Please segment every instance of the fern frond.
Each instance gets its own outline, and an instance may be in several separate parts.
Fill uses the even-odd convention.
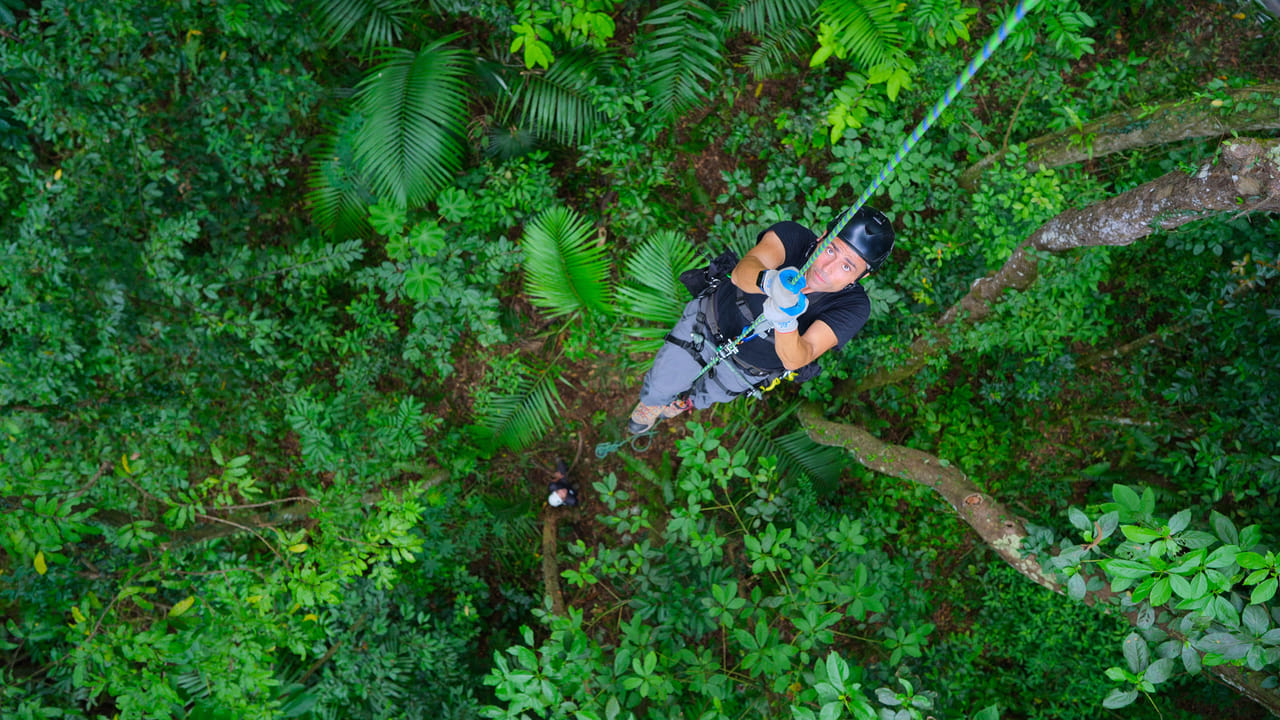
[[[467,88],[463,80],[466,72],[465,52],[448,46],[447,37],[418,51],[387,49],[377,67],[359,84],[355,102],[365,122],[355,137],[355,156],[378,196],[395,202],[402,207],[420,205],[430,200],[438,190],[450,183],[460,168],[465,148]]]
[[[733,421],[726,431],[726,437],[737,437],[733,450],[745,452],[751,459],[768,456],[777,457],[779,470],[783,476],[792,478],[803,476],[827,486],[832,486],[839,482],[849,463],[846,453],[838,448],[815,444],[802,430],[778,436],[779,428],[789,424],[795,408],[794,404],[765,423],[757,423],[749,416],[757,413],[748,410],[749,415]]]
[[[822,0],[736,0],[728,5],[722,13],[727,28],[730,32],[741,30],[758,36],[810,24]]]
[[[363,119],[358,115],[348,115],[332,132],[313,157],[313,168],[308,178],[306,201],[311,210],[313,222],[325,233],[334,237],[367,237],[371,230],[367,220],[367,208],[376,203],[376,199],[367,183],[361,176],[356,162],[353,141]]]
[[[605,247],[594,242],[590,224],[575,212],[566,208],[551,208],[541,214],[527,225],[521,244],[525,254],[525,289],[533,304],[548,311],[552,317],[559,317],[581,309],[609,314],[609,260]]]
[[[665,230],[655,234],[639,245],[623,266],[627,282],[618,288],[618,307],[628,317],[669,327],[680,317],[683,307],[690,298],[687,290],[679,281],[679,275],[686,270],[699,266],[702,262],[696,250],[680,232]]]
[[[510,96],[510,105],[520,107],[522,125],[533,130],[539,137],[573,145],[593,129],[602,117],[602,112],[586,93],[606,71],[608,58],[581,49],[555,58],[548,71],[523,73],[521,77],[523,81]]]
[[[485,148],[486,155],[504,162],[511,159],[522,156],[537,148],[536,136],[524,128],[517,127],[497,126],[489,129],[486,135],[487,141]]]
[[[898,0],[823,0],[819,10],[821,20],[833,28],[838,42],[850,52],[852,59],[864,68],[868,68],[901,54],[901,47],[905,40],[900,13],[895,8]]]
[[[757,81],[783,71],[791,72],[798,63],[797,58],[808,51],[814,40],[813,31],[806,27],[794,27],[771,32],[762,39],[761,43],[748,51],[743,58],[743,64]]]
[[[695,249],[681,233],[668,230],[657,233],[641,243],[627,260],[624,266],[625,282],[617,288],[617,306],[622,315],[636,321],[656,324],[651,326],[634,325],[625,329],[624,333],[636,340],[628,344],[627,351],[631,353],[649,353],[657,350],[670,327],[678,320],[690,296],[687,290],[679,281],[679,274],[703,263]]]
[[[813,480],[831,486],[841,481],[843,473],[849,467],[849,458],[847,453],[839,448],[817,444],[803,430],[799,430],[773,439],[773,442],[781,454],[780,461],[803,472]]]
[[[716,82],[720,75],[719,65],[723,57],[723,22],[712,9],[698,0],[676,0],[651,11],[642,23],[646,31],[637,42],[640,66],[645,68],[646,89],[654,104],[654,112],[665,115],[677,115],[690,108],[706,95],[705,86]]]
[[[482,431],[480,441],[492,448],[502,445],[517,451],[526,447],[544,435],[553,424],[557,415],[563,404],[558,392],[552,370],[548,369],[536,377],[521,377],[512,391],[494,396],[486,404],[478,421]]]
[[[333,47],[358,25],[364,24],[364,31],[361,41],[363,51],[367,51],[377,46],[390,46],[395,44],[402,35],[406,22],[415,5],[411,0],[320,0],[322,32],[326,36],[326,43]]]

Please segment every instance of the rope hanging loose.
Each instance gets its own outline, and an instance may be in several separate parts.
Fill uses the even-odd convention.
[[[595,448],[596,458],[602,459],[628,445],[634,453],[642,453],[649,449],[652,443],[652,437],[656,434],[656,430],[650,430],[621,441],[598,443]]]
[[[1027,13],[1038,5],[1041,0],[1019,0],[1015,8],[984,44],[979,55],[971,59],[952,85],[948,88],[926,116],[907,137],[894,155],[852,206],[843,211],[838,217],[831,231],[827,233],[800,270],[801,279],[832,241],[914,147],[923,135],[932,125],[1017,25],[1024,19]],[[720,362],[736,353],[737,347],[755,332],[763,320],[762,316],[756,318],[736,339],[718,349],[715,356],[694,379],[694,383]]]

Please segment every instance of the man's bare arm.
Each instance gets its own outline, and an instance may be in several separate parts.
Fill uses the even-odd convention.
[[[784,333],[775,333],[775,349],[784,366],[789,370],[796,370],[815,360],[836,345],[837,338],[834,332],[826,322],[818,319],[802,334],[798,332]]]
[[[785,260],[786,254],[785,248],[781,240],[773,231],[768,231],[761,239],[737,264],[731,274],[733,284],[746,293],[762,294],[756,283],[760,271],[779,268]]]

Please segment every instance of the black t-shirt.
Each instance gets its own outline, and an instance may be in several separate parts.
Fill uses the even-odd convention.
[[[802,335],[817,319],[825,322],[836,334],[838,350],[860,331],[870,315],[870,299],[860,284],[853,284],[838,292],[808,294],[809,307],[799,318],[799,331]],[[785,259],[781,267],[801,267],[816,246],[817,235],[799,223],[786,221],[775,224],[757,237],[757,243],[771,230],[780,238],[786,251]],[[749,323],[744,319],[737,300],[740,292],[732,282],[721,284],[715,296],[716,310],[721,332],[731,339],[736,338]],[[767,370],[781,370],[785,367],[777,355],[770,338],[752,337],[740,344],[737,357],[748,364]],[[761,315],[766,296],[758,293],[742,293],[753,318]]]

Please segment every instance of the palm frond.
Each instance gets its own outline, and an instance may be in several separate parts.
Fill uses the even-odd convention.
[[[777,458],[779,470],[783,476],[793,478],[804,476],[813,481],[829,487],[838,483],[849,464],[848,455],[838,448],[820,445],[814,442],[801,430],[777,436],[778,429],[793,416],[794,405],[766,423],[757,423],[749,417],[738,418],[728,426],[725,437],[737,437],[734,450],[744,452],[751,458],[770,456]]]
[[[486,134],[485,154],[489,157],[504,161],[522,156],[534,150],[537,146],[536,136],[528,130],[517,126],[497,126],[489,129]]]
[[[602,112],[586,93],[606,71],[610,63],[609,57],[583,49],[557,57],[546,72],[522,72],[521,82],[510,96],[509,106],[520,108],[521,125],[532,130],[541,138],[573,145],[593,129],[602,117]]]
[[[808,25],[817,11],[821,0],[736,0],[728,5],[721,14],[729,31],[743,31],[759,36],[786,29],[793,29],[802,25]]]
[[[690,108],[706,95],[706,86],[717,81],[720,76],[719,64],[723,58],[723,23],[713,10],[698,0],[675,0],[652,11],[642,22],[645,32],[637,41],[640,66],[646,69],[645,89],[654,102],[653,111],[663,115],[677,115]]]
[[[839,483],[850,462],[848,454],[840,448],[816,444],[802,429],[792,433],[774,438],[773,442],[781,454],[780,460],[795,468],[801,470],[812,480],[830,486]]]
[[[679,275],[686,270],[699,266],[702,262],[696,250],[683,235],[675,231],[665,230],[657,233],[640,244],[624,265],[625,282],[619,286],[617,293],[618,308],[625,317],[657,325],[628,327],[624,332],[637,340],[628,347],[628,352],[655,352],[667,331],[679,318],[685,305],[690,298],[687,290],[679,281]]]
[[[792,27],[771,32],[764,37],[758,45],[748,50],[743,59],[743,63],[755,79],[760,80],[782,71],[792,72],[798,63],[797,58],[807,52],[814,41],[814,35],[811,29],[804,27]]]
[[[491,449],[502,446],[518,451],[528,446],[543,436],[554,423],[555,417],[563,406],[557,387],[554,369],[549,369],[538,375],[521,377],[512,391],[492,396],[481,410],[481,416],[477,418],[480,429],[480,442]]]
[[[363,120],[359,115],[348,115],[322,144],[313,158],[313,168],[308,178],[307,203],[311,210],[313,222],[327,234],[334,237],[365,237],[372,231],[367,221],[367,208],[376,202],[376,198],[360,174],[356,162],[353,140]]]
[[[430,200],[438,190],[450,183],[461,166],[465,145],[467,87],[464,82],[465,52],[448,46],[446,37],[416,52],[399,49],[385,49],[380,64],[358,85],[355,103],[365,122],[355,137],[355,155],[376,193],[402,207],[420,205]]]
[[[527,225],[521,244],[525,254],[525,289],[533,304],[548,311],[552,317],[564,316],[580,309],[609,314],[609,259],[603,244],[594,242],[590,224],[574,211],[559,206],[543,212]]]
[[[414,5],[413,0],[319,0],[322,29],[328,45],[336,45],[356,27],[363,24],[364,30],[361,40],[363,50],[367,51],[375,47],[394,45],[400,38]]]
[[[895,8],[898,0],[823,0],[819,10],[821,20],[832,27],[840,44],[848,49],[853,59],[865,69],[901,54],[901,47],[905,40],[901,15]]]

